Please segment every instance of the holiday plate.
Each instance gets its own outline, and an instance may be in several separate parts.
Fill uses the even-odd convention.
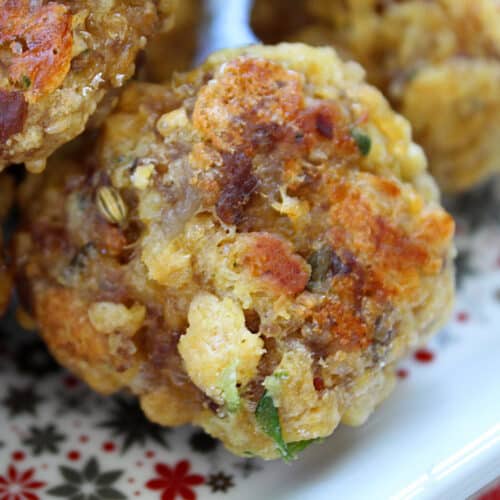
[[[256,499],[268,500],[425,499],[500,499],[500,259],[500,179],[447,204],[457,220],[457,269],[458,293],[455,311],[447,326],[426,347],[412,354],[398,369],[399,382],[395,392],[361,428],[338,428],[332,437],[305,450],[298,461],[288,464],[233,456],[198,428],[165,429],[147,421],[134,400],[122,394],[106,399],[95,394],[81,382],[57,366],[35,334],[18,330],[12,314],[0,324],[0,500],[68,499],[73,500],[154,499],[165,500]],[[212,9],[212,22],[205,25],[200,59],[214,49],[253,41],[247,22],[250,0],[207,0]]]
[[[196,428],[169,429],[156,426],[145,419],[135,401],[124,395],[108,398],[99,397],[71,375],[58,367],[35,335],[20,331],[11,318],[2,323],[0,374],[0,500],[71,499],[75,500],[150,499],[315,499],[462,499],[479,492],[482,499],[498,499],[500,489],[496,480],[500,472],[500,186],[498,181],[449,204],[457,220],[458,270],[458,296],[455,311],[449,323],[427,347],[416,352],[399,367],[399,383],[393,396],[361,428],[339,428],[331,438],[306,450],[297,462],[288,464],[236,457],[225,451],[220,444]]]

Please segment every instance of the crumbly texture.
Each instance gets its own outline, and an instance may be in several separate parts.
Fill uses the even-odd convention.
[[[453,301],[453,220],[439,205],[437,190],[426,170],[425,155],[411,140],[408,122],[393,112],[381,94],[363,81],[363,70],[355,63],[343,63],[333,50],[286,44],[274,47],[258,46],[215,53],[200,69],[177,77],[171,87],[134,82],[127,87],[115,112],[107,119],[94,153],[57,158],[43,177],[32,176],[22,188],[23,226],[15,238],[15,259],[25,307],[37,317],[44,339],[58,360],[100,392],[109,393],[125,388],[137,395],[148,418],[163,425],[199,424],[236,453],[275,458],[287,450],[330,435],[340,422],[359,426],[390,391],[394,382],[394,364],[414,346],[426,340],[446,319]]]
[[[8,266],[3,243],[3,223],[6,219],[13,203],[14,193],[14,184],[13,179],[5,174],[0,174],[0,316],[4,313],[9,303],[12,285],[12,277]]]
[[[174,14],[169,17],[170,24],[152,38],[148,43],[143,53],[140,57],[140,64],[138,64],[138,77],[142,80],[150,82],[166,82],[177,72],[186,71],[193,67],[194,59],[200,45],[200,29],[205,16],[204,4],[203,0],[173,0],[171,8]]]
[[[25,163],[28,169],[38,172],[44,169],[46,159],[53,151],[82,132],[101,101],[109,93],[104,110],[111,110],[114,95],[113,90],[121,87],[134,72],[136,54],[145,46],[147,38],[161,28],[161,21],[168,19],[173,7],[168,0],[73,0],[32,2],[28,0],[9,0],[0,10],[0,66],[4,69],[0,73],[0,169],[11,163]]]
[[[369,82],[380,88],[393,104],[411,123],[416,141],[423,146],[430,161],[430,169],[443,189],[450,192],[460,191],[471,187],[500,170],[500,0],[300,0],[294,3],[293,10],[285,0],[257,0],[253,12],[253,23],[256,33],[266,42],[298,40],[315,45],[335,45],[345,57],[355,59],[365,67]],[[284,15],[291,9],[294,15]]]

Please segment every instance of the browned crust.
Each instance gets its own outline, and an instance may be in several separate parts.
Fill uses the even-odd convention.
[[[288,72],[284,67],[271,61],[253,58],[240,58],[228,64],[222,76],[218,78],[216,84],[207,84],[199,93],[193,117],[193,123],[216,148],[230,152],[239,150],[250,156],[256,154],[252,139],[259,126],[269,127],[271,125],[283,126],[287,122],[293,121],[303,106],[303,93],[302,84],[297,73]]]
[[[243,153],[227,153],[223,155],[224,167],[221,193],[217,202],[216,211],[221,220],[229,224],[236,224],[241,221],[242,213],[257,185],[257,179],[252,171],[252,159]]]
[[[294,295],[302,292],[305,288],[309,279],[309,270],[307,265],[303,258],[293,252],[293,249],[289,243],[269,233],[257,233],[250,236],[246,253],[243,256],[243,265],[248,267],[253,276],[257,277],[266,282],[278,292],[287,295]]]
[[[61,85],[70,68],[73,40],[71,29],[72,15],[67,7],[53,2],[33,8],[28,0],[8,0],[0,13],[0,44],[11,48],[10,55],[10,61],[7,61],[9,79],[12,85],[18,88],[27,89],[28,99],[36,99],[37,95],[51,92]]]
[[[61,288],[53,288],[37,298],[36,307],[36,313],[42,332],[48,336],[48,342],[53,352],[61,354],[66,359],[83,360],[90,363],[98,363],[109,362],[108,348],[104,337],[96,332],[88,320],[88,304],[82,301],[74,291]]]

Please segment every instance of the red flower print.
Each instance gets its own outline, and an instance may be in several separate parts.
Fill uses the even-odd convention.
[[[182,460],[177,463],[174,468],[162,463],[156,464],[155,469],[159,477],[151,480],[146,483],[146,487],[152,490],[163,490],[161,500],[175,500],[178,496],[185,500],[196,500],[196,494],[191,487],[203,484],[206,481],[202,475],[194,474],[189,474],[190,464],[188,460]]]
[[[46,486],[46,483],[34,479],[35,469],[31,468],[23,472],[17,470],[15,466],[9,465],[7,471],[4,475],[0,475],[0,500],[40,500],[39,496],[30,490],[36,490]]]
[[[500,498],[500,483],[496,485],[496,486],[482,494],[477,500],[499,500]]]

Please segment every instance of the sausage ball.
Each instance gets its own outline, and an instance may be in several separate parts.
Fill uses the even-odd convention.
[[[5,174],[0,174],[0,317],[4,313],[9,303],[12,284],[12,278],[7,265],[3,241],[3,224],[7,217],[13,202],[14,192],[14,184],[13,179]]]
[[[134,73],[136,53],[146,45],[146,38],[161,27],[161,18],[166,22],[172,8],[170,0],[132,0],[62,0],[58,1],[30,0],[6,0],[0,11],[0,132],[0,169],[11,163],[25,163],[28,169],[37,172],[43,170],[46,159],[54,150],[82,132],[89,118],[107,94],[105,110],[112,108],[113,90],[119,88]]]
[[[141,55],[141,64],[139,68],[139,78],[151,82],[164,82],[171,78],[174,72],[186,71],[191,68],[200,43],[200,28],[205,16],[204,4],[203,0],[177,0],[172,5],[173,15],[169,16],[170,24],[152,38]]]
[[[446,320],[453,298],[453,220],[441,207],[421,149],[411,141],[410,127],[404,118],[394,113],[380,93],[363,81],[363,70],[355,63],[342,63],[333,50],[286,44],[275,47],[258,46],[215,53],[201,68],[176,78],[170,87],[133,82],[124,92],[117,109],[105,122],[96,149],[86,157],[58,158],[44,177],[27,182],[23,189],[24,223],[16,239],[17,274],[32,289],[24,304],[37,318],[42,335],[57,359],[99,391],[107,394],[125,388],[137,395],[148,418],[163,425],[198,424],[235,453],[289,459],[310,442],[330,435],[340,422],[359,426],[394,387],[394,364],[412,347],[425,340]]]
[[[347,58],[354,58],[366,68],[369,82],[380,88],[395,106],[412,124],[416,141],[423,146],[429,158],[430,169],[444,190],[454,192],[469,188],[500,170],[500,0],[300,0],[293,3],[294,8],[282,0],[257,0],[253,14],[254,29],[267,42],[278,40],[300,40],[315,45],[334,44]]]

